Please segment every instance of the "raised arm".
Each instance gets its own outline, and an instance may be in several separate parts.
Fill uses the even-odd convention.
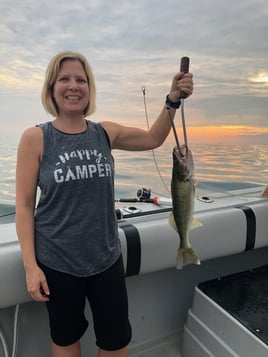
[[[149,150],[158,147],[164,142],[170,131],[171,125],[168,110],[165,104],[158,117],[152,126],[148,131],[143,129],[124,126],[110,122],[101,122],[110,137],[111,147],[114,149],[131,150],[135,151],[144,150]],[[174,76],[169,94],[169,100],[174,103],[178,103],[182,91],[183,92],[190,96],[193,90],[193,76],[190,72],[185,74],[180,72]],[[172,118],[173,119],[175,115],[176,109],[170,108],[169,111]]]

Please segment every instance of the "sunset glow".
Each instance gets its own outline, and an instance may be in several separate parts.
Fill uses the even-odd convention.
[[[268,0],[237,0],[233,6],[226,6],[225,1],[214,1],[206,2],[198,7],[195,0],[183,1],[179,7],[179,13],[185,14],[185,19],[178,19],[178,1],[169,2],[169,6],[161,0],[110,2],[103,0],[84,1],[80,0],[59,2],[58,7],[53,0],[39,1],[1,0],[0,22],[1,26],[1,47],[4,51],[1,58],[0,79],[1,106],[0,141],[6,140],[18,142],[18,138],[24,129],[52,119],[44,110],[41,101],[41,92],[47,66],[52,57],[61,51],[68,50],[80,52],[89,60],[96,82],[96,112],[89,120],[100,122],[106,120],[121,124],[145,129],[152,126],[163,106],[173,77],[178,71],[181,56],[190,56],[190,70],[193,74],[194,88],[193,96],[186,100],[185,114],[189,142],[204,143],[235,143],[268,144],[268,68],[267,64],[268,50],[266,45]],[[181,123],[181,115],[179,110],[174,121],[182,142]],[[183,26],[190,19],[195,26],[194,37],[192,26]],[[169,140],[174,140],[174,136],[171,132]],[[141,89],[146,87],[146,96]],[[182,38],[191,40],[181,42]],[[183,28],[178,32],[178,25]]]
[[[257,75],[258,76],[252,77],[250,79],[251,82],[260,83],[268,83],[268,74],[266,73],[261,73]]]
[[[202,126],[188,127],[187,132],[188,140],[192,142],[207,143],[215,143],[221,141],[227,142],[229,143],[234,142],[232,143],[238,142],[242,143],[251,136],[253,137],[264,134],[268,134],[267,128],[255,127],[251,126],[235,125],[225,125],[223,126]],[[181,128],[178,128],[178,134],[181,139],[183,136]],[[173,132],[170,135],[171,140],[173,137]]]

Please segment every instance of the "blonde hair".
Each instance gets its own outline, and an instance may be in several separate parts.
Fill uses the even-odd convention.
[[[48,65],[42,90],[41,98],[43,106],[46,111],[53,116],[58,116],[58,108],[56,103],[53,97],[53,90],[56,79],[60,70],[61,64],[66,60],[79,60],[81,63],[85,71],[87,77],[89,90],[89,99],[88,104],[84,111],[84,116],[88,115],[93,114],[96,108],[96,91],[95,82],[92,70],[86,58],[81,54],[77,52],[68,51],[64,51],[59,53],[53,57]]]

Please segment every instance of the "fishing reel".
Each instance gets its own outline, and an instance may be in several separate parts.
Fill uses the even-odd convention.
[[[138,189],[137,193],[137,197],[142,201],[142,200],[149,199],[151,196],[151,189],[143,188],[139,189]]]

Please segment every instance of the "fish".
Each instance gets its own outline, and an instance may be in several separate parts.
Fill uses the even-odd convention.
[[[196,183],[194,177],[194,165],[192,151],[184,145],[179,146],[181,147],[176,146],[173,150],[173,162],[171,186],[172,206],[172,212],[169,218],[170,225],[178,232],[180,239],[180,243],[177,254],[176,263],[176,268],[180,269],[189,264],[201,264],[200,260],[198,256],[192,248],[189,241],[189,233],[191,229],[202,226],[201,222],[193,217],[195,197],[195,187]]]

